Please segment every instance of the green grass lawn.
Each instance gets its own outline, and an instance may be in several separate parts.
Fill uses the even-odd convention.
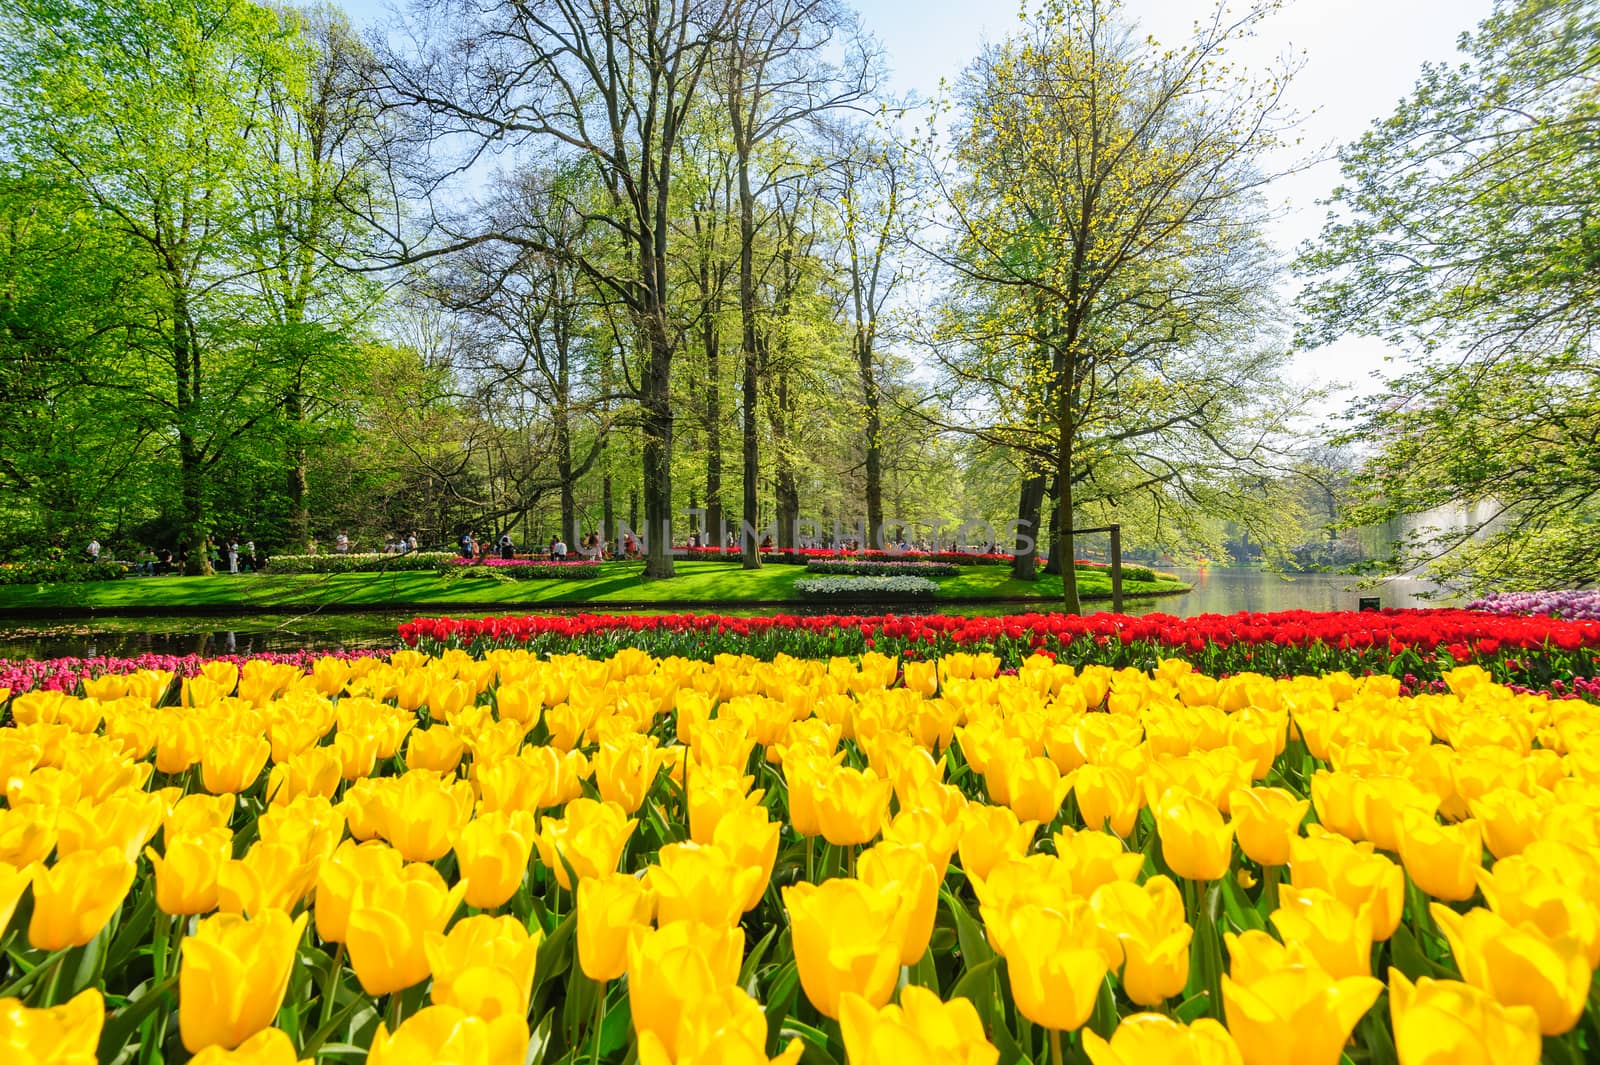
[[[600,577],[582,581],[493,579],[419,572],[330,574],[253,574],[194,577],[127,578],[119,581],[0,587],[0,611],[21,610],[217,609],[247,612],[324,607],[508,607],[570,603],[699,604],[797,600],[792,583],[806,575],[804,565],[770,564],[752,572],[721,561],[677,562],[677,576],[665,580],[643,581],[641,562],[606,563]],[[939,600],[988,600],[1027,597],[1058,601],[1061,595],[1060,577],[1043,576],[1036,582],[1013,581],[1006,566],[972,566],[953,577],[940,578]],[[1180,592],[1188,587],[1176,581],[1124,582],[1127,598]],[[1080,595],[1091,598],[1110,598],[1110,575],[1098,572],[1078,573]]]

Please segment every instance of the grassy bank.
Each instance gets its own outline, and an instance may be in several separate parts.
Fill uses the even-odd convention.
[[[771,565],[749,572],[724,562],[677,562],[677,576],[668,580],[643,581],[641,562],[607,563],[599,578],[580,581],[548,580],[519,581],[428,572],[270,575],[262,574],[143,578],[91,583],[0,587],[0,612],[228,611],[247,612],[317,608],[405,609],[434,607],[500,609],[577,604],[603,609],[606,605],[657,604],[684,607],[745,602],[799,602],[792,584],[806,575],[804,566]],[[941,602],[1038,598],[1042,604],[1061,598],[1061,578],[1046,576],[1035,582],[1012,581],[1005,566],[964,567],[958,576],[939,578]],[[1123,581],[1126,597],[1172,594],[1188,588],[1180,582],[1159,580],[1154,582]],[[1110,598],[1109,574],[1078,572],[1079,595],[1095,599]]]

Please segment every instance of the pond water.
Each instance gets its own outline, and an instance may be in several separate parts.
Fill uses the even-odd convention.
[[[0,622],[0,659],[113,656],[124,657],[147,653],[168,654],[241,655],[302,650],[356,650],[396,646],[396,627],[414,616],[410,613],[379,612],[223,617],[82,618],[51,621]],[[1125,602],[1125,612],[1136,614],[1162,612],[1182,616],[1250,611],[1357,609],[1360,596],[1377,596],[1384,607],[1449,605],[1450,600],[1424,598],[1438,588],[1412,579],[1394,579],[1373,588],[1359,588],[1354,577],[1316,573],[1287,578],[1256,569],[1175,570],[1194,590],[1182,595]],[[975,614],[1031,612],[1049,608],[1033,603],[959,607],[951,612]],[[730,611],[745,614],[767,614],[781,612],[776,608]],[[1110,603],[1091,603],[1087,608],[1109,610]],[[874,613],[874,608],[851,608],[855,612]]]

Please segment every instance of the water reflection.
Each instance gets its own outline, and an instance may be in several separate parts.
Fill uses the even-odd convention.
[[[1374,597],[1382,607],[1430,607],[1459,605],[1460,600],[1443,594],[1440,586],[1413,578],[1393,578],[1373,587],[1363,587],[1359,579],[1348,575],[1320,573],[1286,576],[1253,569],[1214,568],[1169,570],[1191,585],[1193,590],[1180,596],[1127,602],[1125,612],[1136,614],[1162,612],[1184,617],[1213,613],[1262,612],[1289,610],[1339,611],[1359,609],[1361,598]],[[1110,603],[1095,603],[1093,608],[1110,610]]]

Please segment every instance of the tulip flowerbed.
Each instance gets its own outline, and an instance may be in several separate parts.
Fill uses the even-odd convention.
[[[1162,659],[1178,657],[1213,677],[1253,671],[1273,676],[1380,673],[1399,678],[1407,692],[1440,688],[1449,669],[1466,664],[1481,665],[1499,683],[1532,689],[1600,697],[1600,621],[1495,615],[1469,610],[1391,610],[1379,612],[1288,612],[1178,618],[1166,615],[1064,614],[991,616],[854,616],[586,615],[418,619],[399,627],[406,644],[433,652],[463,647],[479,654],[491,649],[519,647],[546,653],[574,652],[601,658],[629,646],[656,654],[708,659],[720,654],[747,654],[767,659],[780,655],[811,658],[879,652],[919,660],[959,651],[989,653],[1010,669],[1039,652],[1066,664],[1153,669]]]
[[[1027,655],[1011,671],[989,650],[907,661],[871,650],[850,658],[656,657],[631,647],[603,659],[506,649],[295,661],[203,662],[190,677],[154,669],[80,677],[76,690],[0,695],[9,727],[0,731],[0,1044],[25,1061],[333,1061],[502,1063],[1042,1062],[1334,1065],[1339,1062],[1582,1062],[1600,1057],[1600,1011],[1590,979],[1600,957],[1600,706],[1511,691],[1474,664],[1446,669],[1444,693],[1405,696],[1395,676],[1209,676],[1174,658],[1142,671]]]

